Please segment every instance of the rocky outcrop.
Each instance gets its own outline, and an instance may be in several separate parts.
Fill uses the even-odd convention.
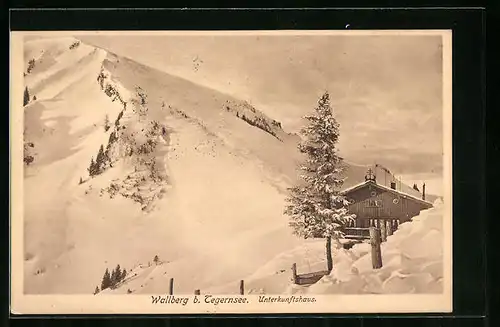
[[[30,165],[34,160],[35,159],[34,154],[34,143],[32,142],[26,142],[25,140],[24,145],[24,153],[23,160],[25,164],[26,165]]]
[[[138,170],[129,174],[123,179],[117,179],[111,182],[108,187],[101,189],[101,195],[107,194],[111,199],[118,195],[128,198],[141,205],[141,210],[148,212],[154,208],[154,201],[163,197],[168,187],[163,181],[163,177],[159,177],[158,171],[156,170],[154,161],[150,161],[146,166],[147,168],[142,170]],[[156,176],[152,178],[153,174]]]
[[[80,45],[80,41],[77,41],[73,43],[69,46],[69,50],[72,50],[78,48]]]
[[[267,133],[282,141],[279,134],[283,133],[281,123],[264,115],[264,114],[257,110],[251,105],[247,102],[239,103],[234,103],[226,101],[224,108],[227,112],[231,112],[239,118],[248,124],[254,127],[258,128]]]
[[[126,102],[122,93],[123,89],[119,84],[111,79],[111,75],[106,70],[102,69],[97,78],[100,88],[113,101],[118,101],[123,105],[123,109],[119,112],[109,133],[108,143],[102,156],[105,160],[103,171],[114,167],[118,161],[127,162],[125,166],[134,169],[123,178],[114,179],[107,187],[102,188],[100,192],[101,196],[107,195],[111,198],[122,196],[140,204],[143,211],[149,211],[153,209],[155,200],[161,198],[168,188],[168,180],[163,156],[158,154],[159,147],[168,145],[169,140],[167,127],[156,120],[148,120],[146,115],[147,109],[147,94],[138,86],[133,97],[128,97]],[[132,110],[124,122],[124,114],[128,109]]]

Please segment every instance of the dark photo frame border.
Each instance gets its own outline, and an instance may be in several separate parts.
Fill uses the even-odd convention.
[[[485,10],[469,8],[463,9],[279,9],[203,10],[146,10],[132,9],[94,10],[55,10],[48,9],[30,10],[26,9],[10,11],[10,31],[75,30],[213,30],[342,29],[362,30],[367,29],[451,29],[453,33],[452,47],[453,57],[453,261],[453,314],[425,315],[441,319],[462,316],[463,326],[479,326],[478,320],[486,315],[486,203],[485,68]],[[362,315],[322,314],[305,314],[300,317],[358,317]],[[128,318],[175,317],[181,319],[178,315],[119,315]],[[369,321],[347,320],[343,319],[342,324],[370,325]],[[295,324],[303,319],[296,318],[279,321],[279,325]],[[384,314],[383,317],[418,317],[414,314]],[[216,317],[238,317],[242,324],[250,315],[224,315]],[[9,242],[9,227],[8,220],[4,220],[5,239]],[[290,315],[266,314],[257,316],[290,318]],[[9,259],[9,243],[4,245],[3,254]],[[419,325],[435,326],[431,321],[424,319]],[[9,308],[9,293],[5,292],[3,298]],[[443,319],[439,326],[447,325],[453,319]],[[378,317],[381,315],[367,314],[364,318]],[[25,318],[34,316],[10,316],[10,318]],[[394,322],[399,325],[404,322],[396,318]],[[52,316],[35,316],[47,320]],[[9,284],[9,274],[3,280]],[[88,314],[85,318],[96,318]],[[271,323],[270,318],[262,322]],[[200,318],[208,315],[191,316]],[[217,319],[217,325],[224,324]],[[307,321],[299,323],[309,325]],[[231,319],[223,323],[231,323]]]

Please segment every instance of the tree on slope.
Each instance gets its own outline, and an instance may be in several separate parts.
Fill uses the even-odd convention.
[[[290,195],[287,199],[287,205],[284,213],[291,217],[289,224],[293,229],[295,234],[305,238],[322,237],[326,239],[326,245],[327,267],[330,272],[333,268],[331,248],[332,239],[337,240],[343,236],[341,228],[354,218],[354,215],[349,214],[347,208],[348,202],[339,192],[344,181],[342,174],[345,168],[342,158],[338,155],[336,147],[339,136],[339,125],[333,115],[328,92],[319,99],[314,115],[304,117],[309,123],[300,131],[304,138],[298,147],[299,151],[306,156],[305,162],[301,165],[301,184],[289,189]]]
[[[117,279],[116,272],[114,269],[111,274],[110,281],[111,279],[110,287],[113,288],[114,288],[118,281]]]
[[[88,169],[87,169],[89,173],[89,176],[94,176],[98,174],[98,168],[96,163],[95,163],[93,158],[91,158],[91,161]]]
[[[103,277],[101,284],[101,290],[103,290],[111,286],[111,277],[108,269],[106,269],[106,270]]]
[[[104,171],[107,160],[107,158],[104,152],[104,149],[102,143],[97,154],[95,165],[96,165],[96,172],[97,174],[101,174]]]
[[[122,273],[120,265],[118,264],[116,268],[113,271],[111,277],[111,281],[112,287],[114,287],[121,281]]]
[[[104,129],[106,133],[110,128],[111,126],[110,127],[109,117],[107,113],[105,116],[104,125]]]
[[[29,103],[30,99],[30,96],[29,91],[27,86],[26,86],[24,91],[23,106],[25,106]]]

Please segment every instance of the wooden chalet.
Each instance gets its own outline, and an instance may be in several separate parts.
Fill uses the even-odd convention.
[[[420,211],[431,208],[433,204],[425,200],[425,184],[423,184],[421,198],[396,189],[396,181],[392,182],[390,187],[377,183],[375,174],[369,169],[364,182],[346,189],[341,192],[347,199],[350,203],[349,207],[349,212],[356,215],[356,219],[349,227],[367,228],[372,226],[379,227],[384,224],[393,231],[397,229],[400,224],[409,220],[420,213]]]

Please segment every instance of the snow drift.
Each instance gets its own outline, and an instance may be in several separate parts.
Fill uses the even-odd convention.
[[[296,293],[323,294],[334,294],[338,293],[347,294],[369,293],[373,294],[400,293],[443,293],[443,212],[442,203],[438,200],[433,208],[423,211],[410,221],[400,225],[399,229],[382,244],[382,254],[383,268],[373,270],[371,262],[370,246],[367,242],[356,245],[350,250],[338,250],[336,254],[335,267],[331,274],[322,278],[319,282],[307,288],[292,285],[287,292]]]

